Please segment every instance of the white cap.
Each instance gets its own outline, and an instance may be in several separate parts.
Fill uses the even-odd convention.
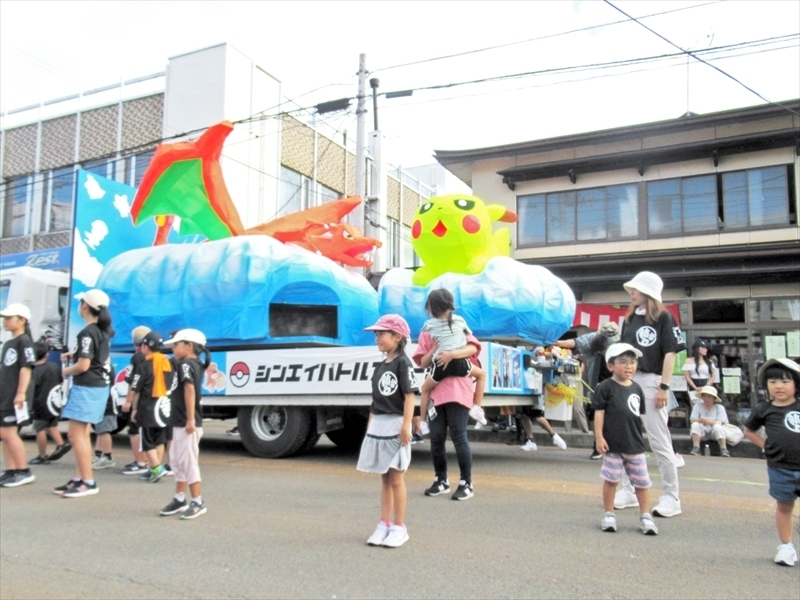
[[[19,303],[13,303],[8,305],[0,312],[0,316],[5,317],[17,316],[24,318],[28,321],[32,320],[30,310],[26,305]]]
[[[652,272],[644,271],[637,274],[634,278],[623,285],[626,291],[633,289],[637,290],[643,294],[656,300],[662,302],[661,293],[663,289],[663,282],[659,276]]]
[[[171,346],[181,341],[195,343],[204,346],[207,342],[205,335],[200,331],[196,329],[184,329],[178,331],[169,339],[163,342],[163,345],[167,346]]]
[[[109,306],[110,300],[107,294],[101,290],[97,289],[91,289],[76,296],[77,299],[82,301],[95,310]]]
[[[607,363],[611,362],[615,358],[627,352],[632,352],[638,357],[642,357],[642,352],[631,345],[626,343],[617,343],[610,345],[605,354],[605,358]]]

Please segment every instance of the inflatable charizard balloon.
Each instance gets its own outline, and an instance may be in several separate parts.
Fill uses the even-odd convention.
[[[259,226],[246,230],[246,234],[265,234],[285,243],[292,243],[346,265],[357,267],[369,267],[373,262],[365,255],[381,246],[381,241],[364,236],[359,228],[339,221],[363,201],[360,197],[352,196],[333,201],[279,218]]]
[[[377,240],[364,236],[359,228],[339,221],[363,201],[359,197],[351,196],[291,214],[245,231],[239,216],[226,187],[219,161],[225,139],[233,129],[232,123],[226,121],[208,128],[195,142],[181,142],[159,145],[136,193],[131,210],[132,222],[136,225],[154,217],[157,227],[153,246],[166,244],[171,230],[179,217],[181,235],[198,234],[212,241],[247,234],[268,235],[285,243],[293,243],[348,266],[367,267],[373,263],[366,255],[382,244]]]
[[[445,273],[477,274],[482,272],[490,258],[510,255],[510,235],[507,228],[499,228],[496,232],[492,232],[492,221],[517,222],[517,214],[500,205],[485,205],[481,199],[475,196],[454,194],[431,198],[417,209],[412,224],[412,247],[425,264],[413,274],[412,283],[417,286],[425,286],[433,279]]]
[[[181,218],[181,234],[200,234],[212,241],[242,234],[244,229],[237,211],[231,199],[224,181],[219,161],[224,141],[233,129],[232,123],[225,121],[211,127],[195,141],[159,145],[137,191],[131,209],[131,216],[135,226],[149,218],[165,217],[173,215]],[[156,244],[162,241],[157,234]]]

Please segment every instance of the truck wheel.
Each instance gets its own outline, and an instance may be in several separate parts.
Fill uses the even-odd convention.
[[[337,447],[348,450],[360,448],[366,432],[368,417],[358,412],[348,410],[344,412],[343,420],[344,428],[326,433],[328,437]]]
[[[308,410],[300,407],[288,407],[272,405],[265,406],[252,406],[240,407],[238,415],[238,427],[242,443],[249,452],[256,456],[264,458],[279,458],[289,456],[300,450],[309,437],[311,422]]]

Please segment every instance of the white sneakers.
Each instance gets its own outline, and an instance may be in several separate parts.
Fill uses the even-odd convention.
[[[557,433],[552,436],[552,440],[555,446],[562,450],[566,450],[567,448],[567,444]]]
[[[619,510],[627,508],[638,508],[639,504],[635,494],[625,489],[621,489],[615,493],[614,508]]]
[[[680,501],[668,495],[663,495],[659,500],[658,504],[654,507],[652,511],[654,515],[667,518],[676,516],[682,514]]]
[[[478,405],[473,405],[469,411],[469,415],[472,419],[476,421],[482,425],[487,425],[487,421],[483,409]]]
[[[601,525],[601,531],[616,532],[617,530],[617,523],[616,518],[613,512],[606,512],[602,520]]]
[[[382,543],[383,547],[390,547],[394,548],[402,546],[409,538],[407,528],[403,525],[392,525],[389,529],[388,535],[384,539]]]
[[[538,450],[538,446],[537,445],[532,439],[528,439],[526,443],[522,446],[521,445],[521,450],[526,451],[534,451]]]
[[[777,564],[788,566],[796,566],[798,558],[796,549],[793,544],[789,543],[779,545],[777,551],[774,561]]]
[[[649,513],[641,514],[640,520],[641,530],[643,534],[648,535],[658,535],[658,530],[654,521]]]
[[[404,525],[395,525],[387,526],[382,520],[377,526],[375,531],[367,541],[368,545],[374,546],[397,547],[402,546],[409,538],[407,530]]]

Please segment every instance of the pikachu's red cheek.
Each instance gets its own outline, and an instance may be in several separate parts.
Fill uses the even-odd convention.
[[[465,232],[472,234],[476,233],[480,230],[481,226],[479,219],[472,215],[466,215],[462,220],[462,226]]]

